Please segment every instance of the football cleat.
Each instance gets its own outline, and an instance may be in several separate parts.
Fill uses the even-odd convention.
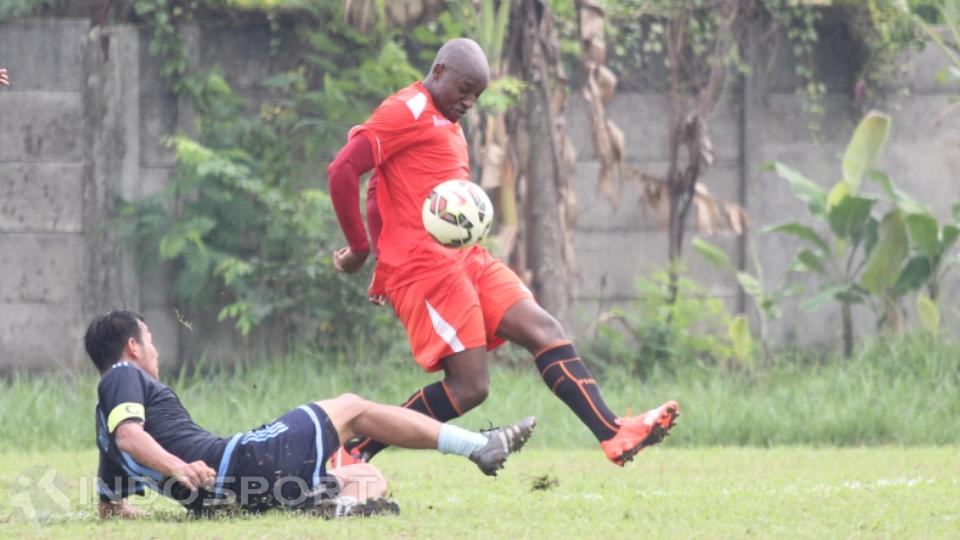
[[[334,469],[349,465],[366,462],[367,460],[363,453],[357,452],[352,453],[346,450],[345,446],[340,446],[337,450],[328,460],[328,469]]]
[[[487,444],[470,455],[469,459],[475,463],[485,475],[496,476],[498,470],[502,468],[505,461],[510,454],[520,450],[530,437],[536,425],[536,419],[532,417],[527,417],[517,423],[509,426],[480,431],[488,438]]]
[[[615,464],[622,466],[627,462],[632,460],[635,455],[646,447],[659,443],[669,434],[669,430],[674,426],[676,419],[680,414],[678,402],[674,401],[669,401],[656,408],[648,411],[641,415],[625,417],[620,419],[620,428],[614,437],[606,441],[601,442],[601,447],[609,460]]]
[[[355,497],[341,496],[333,499],[326,499],[317,504],[313,509],[314,514],[325,519],[341,519],[359,517],[370,517],[388,515],[398,515],[400,511],[399,504],[389,499],[380,497],[374,498],[369,498],[363,502],[358,501]]]

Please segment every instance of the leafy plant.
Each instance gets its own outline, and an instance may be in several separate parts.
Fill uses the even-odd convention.
[[[775,288],[767,290],[764,273],[752,236],[747,235],[754,270],[754,274],[741,270],[734,265],[723,250],[700,238],[693,239],[691,246],[713,265],[733,275],[742,289],[752,300],[758,316],[760,338],[764,361],[769,362],[770,357],[769,322],[782,316],[781,304],[783,300],[797,295],[803,292],[803,284],[786,284],[787,275]],[[749,321],[741,315],[735,318],[729,332],[734,342],[745,341],[744,332],[749,336]],[[747,345],[733,348],[735,352],[745,349]]]
[[[923,30],[927,37],[937,45],[947,58],[949,64],[938,75],[941,82],[954,85],[960,90],[960,0],[933,0],[928,4],[924,6],[930,12],[937,14],[935,19],[943,23],[945,30],[943,34],[927,22],[924,18],[925,11],[915,6],[912,7],[915,21]],[[939,116],[943,118],[960,108],[960,96],[958,96],[953,104]]]
[[[667,272],[659,271],[648,277],[638,277],[635,283],[638,298],[627,307],[612,309],[599,317],[596,324],[596,334],[589,346],[594,357],[605,359],[609,364],[627,367],[635,374],[645,378],[656,368],[672,370],[691,365],[715,365],[733,357],[749,363],[749,331],[744,335],[742,327],[745,320],[736,324],[722,300],[713,296],[701,286],[683,275],[677,280],[678,292],[675,302],[671,302],[668,286],[670,278]]]
[[[173,19],[190,15],[165,0],[136,0],[137,13],[153,22],[154,34],[151,50],[159,59],[174,91],[191,99],[197,116],[197,138],[178,136],[171,141],[177,156],[177,176],[157,195],[138,201],[120,202],[118,208],[125,238],[138,245],[142,261],[172,260],[177,270],[174,291],[178,300],[195,309],[216,308],[219,320],[231,320],[243,335],[260,326],[283,338],[332,345],[352,340],[358,327],[383,328],[392,341],[395,329],[388,311],[366,309],[362,279],[344,279],[333,269],[329,253],[342,242],[322,180],[318,179],[314,164],[325,161],[343,141],[346,129],[362,120],[381,98],[419,76],[393,32],[365,36],[341,20],[339,1],[314,2],[290,39],[296,39],[304,52],[302,65],[261,82],[270,95],[257,109],[233,91],[226,79],[216,70],[196,74],[187,67],[185,47]],[[328,21],[317,31],[315,20]]]
[[[898,331],[903,328],[904,319],[901,301],[906,294],[927,286],[931,298],[936,298],[943,273],[947,270],[946,255],[960,235],[960,228],[951,223],[941,227],[930,212],[896,187],[886,174],[872,169],[889,135],[891,120],[885,113],[869,113],[856,129],[843,156],[841,180],[828,192],[795,170],[777,161],[769,167],[788,182],[796,198],[806,204],[811,216],[820,222],[826,235],[801,222],[789,222],[768,227],[767,231],[794,236],[804,242],[793,258],[791,270],[816,276],[820,282],[817,294],[805,300],[801,308],[810,311],[818,309],[831,299],[840,302],[843,320],[843,347],[845,355],[851,355],[853,344],[852,307],[857,304],[868,304],[876,314],[878,325]],[[880,186],[880,193],[864,194],[860,188],[864,177]]]

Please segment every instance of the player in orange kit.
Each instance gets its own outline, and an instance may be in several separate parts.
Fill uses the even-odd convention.
[[[361,269],[371,249],[359,210],[359,184],[361,175],[374,169],[368,190],[367,216],[378,258],[369,297],[377,303],[389,302],[405,327],[416,362],[428,372],[443,370],[444,379],[418,390],[403,406],[445,421],[459,417],[486,399],[490,383],[485,352],[509,340],[531,351],[544,382],[592,430],[609,460],[621,466],[645,447],[660,442],[673,425],[680,408],[673,400],[636,417],[618,417],[606,406],[596,384],[557,320],[543,309],[516,274],[479,245],[464,249],[448,249],[432,239],[421,224],[421,205],[433,188],[447,179],[470,179],[467,145],[458,121],[475,103],[489,82],[489,68],[483,51],[474,41],[460,38],[442,45],[427,77],[400,90],[382,102],[367,121],[351,130],[346,144],[328,168],[331,199],[349,246],[334,252],[334,266],[349,274]],[[368,460],[386,446],[370,438],[347,443],[338,455],[340,460]]]

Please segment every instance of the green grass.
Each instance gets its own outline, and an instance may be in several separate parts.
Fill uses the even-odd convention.
[[[93,450],[0,454],[0,493],[10,493],[21,471],[38,471],[37,465],[52,466],[71,501],[72,516],[60,516],[46,524],[26,521],[7,496],[0,500],[0,525],[6,538],[298,538],[323,537],[380,538],[953,538],[960,536],[960,489],[956,448],[873,448],[817,449],[800,447],[683,449],[668,443],[646,451],[624,470],[605,463],[598,450],[530,450],[513,457],[498,479],[485,478],[466,461],[429,452],[389,450],[375,460],[391,480],[391,494],[403,508],[399,517],[331,522],[279,513],[253,517],[185,522],[183,512],[167,501],[154,499],[147,506],[154,514],[148,521],[100,524],[90,514],[90,497],[81,500],[82,477],[95,471]],[[557,483],[545,491],[532,489],[537,479],[547,475]]]
[[[644,410],[671,398],[679,400],[683,413],[671,446],[738,445],[923,445],[960,444],[960,344],[917,337],[872,343],[850,361],[831,359],[778,359],[773,366],[746,373],[686,365],[671,373],[661,370],[644,382],[616,368],[596,369],[607,403],[618,412]],[[224,436],[255,427],[300,404],[350,391],[387,403],[400,403],[416,389],[437,379],[398,354],[377,364],[361,351],[349,359],[297,355],[280,362],[248,363],[233,371],[217,370],[193,377],[165,377],[199,424]],[[88,449],[94,445],[94,409],[97,379],[91,368],[80,375],[15,375],[0,382],[0,450]],[[573,414],[542,385],[533,366],[523,361],[514,366],[492,365],[491,394],[484,404],[456,422],[471,428],[513,421],[526,414],[537,415],[543,428],[532,444],[539,448],[592,448],[597,444]]]

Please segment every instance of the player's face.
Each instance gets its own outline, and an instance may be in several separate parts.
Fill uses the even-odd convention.
[[[436,82],[434,99],[437,107],[446,118],[453,122],[457,122],[467,111],[473,107],[480,96],[486,88],[488,81],[485,74],[461,72],[444,64],[439,64],[434,67],[433,77]]]
[[[158,352],[152,341],[152,335],[146,324],[141,321],[137,322],[140,326],[141,336],[140,344],[134,341],[134,346],[136,353],[136,359],[139,366],[155,378],[159,378],[158,367]]]

